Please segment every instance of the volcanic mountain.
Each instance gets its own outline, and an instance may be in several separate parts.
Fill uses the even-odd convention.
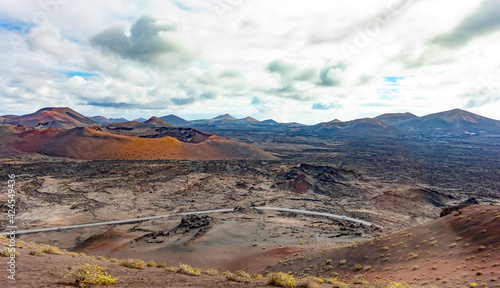
[[[148,120],[142,117],[132,120],[135,121],[142,123]]]
[[[217,116],[211,119],[214,120],[236,120],[238,119],[234,117],[226,113],[227,114]]]
[[[10,124],[15,126],[20,125],[24,125],[38,128],[39,129],[52,127],[57,128],[61,128],[65,129],[77,127],[85,127],[94,126],[100,124],[67,107],[49,107],[41,109],[34,113],[20,116],[5,118],[4,124]]]
[[[412,120],[419,118],[419,117],[411,113],[407,112],[405,113],[388,113],[380,115],[374,118],[375,119],[390,125],[393,126],[398,127],[399,124]]]
[[[8,119],[13,119],[11,118],[20,117],[17,115],[2,115],[4,116],[0,116],[0,124],[6,124],[6,121],[8,121]]]
[[[144,122],[145,124],[149,124],[154,126],[157,127],[175,127],[175,126],[168,122],[160,118],[152,116],[151,118]]]
[[[404,130],[433,134],[438,134],[454,132],[465,133],[485,133],[500,134],[500,121],[495,120],[488,118],[460,109],[454,109],[447,111],[431,114],[421,117],[417,117],[414,115],[409,113],[401,114],[384,114],[375,118],[379,120]]]
[[[141,128],[162,127],[175,127],[175,126],[160,118],[154,116],[149,119],[143,122],[135,121],[122,122],[114,123],[107,124],[102,126],[103,128],[119,130],[121,129],[130,130],[130,128]]]
[[[126,122],[130,121],[124,118],[107,118],[103,116],[95,116],[91,117],[87,117],[100,124],[106,125],[105,124],[124,122]]]
[[[227,114],[220,115],[210,119],[200,119],[191,121],[192,125],[196,126],[197,125],[217,125],[234,124],[238,119],[226,113]]]
[[[364,118],[351,121],[343,122],[336,119],[332,121],[322,123],[312,126],[313,130],[317,133],[322,134],[342,135],[351,136],[396,136],[405,134],[405,132],[399,129],[375,119],[371,118]]]
[[[61,129],[53,128],[23,131],[15,131],[11,128],[3,129],[3,144],[0,151],[9,151],[13,154],[28,153],[37,153],[50,156],[63,157],[78,159],[176,159],[203,160],[234,159],[275,159],[276,157],[252,145],[231,141],[225,138],[207,134],[203,137],[195,137],[180,138],[184,140],[193,140],[189,143],[170,136],[147,138],[114,134],[104,131],[99,127],[88,128],[84,127],[69,129]],[[157,129],[183,129],[177,128],[161,127]],[[182,132],[176,132],[182,137]],[[9,125],[1,125],[4,127]]]
[[[175,115],[172,114],[161,117],[159,118],[167,122],[179,127],[185,127],[191,124],[191,122],[184,119]]]

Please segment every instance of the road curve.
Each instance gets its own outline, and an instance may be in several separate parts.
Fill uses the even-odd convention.
[[[234,208],[229,209],[220,209],[200,211],[173,213],[164,215],[144,217],[140,218],[120,220],[73,225],[25,230],[15,231],[14,235],[30,234],[44,232],[56,231],[81,228],[94,226],[111,225],[116,225],[136,223],[175,216],[191,215],[198,214],[218,213],[233,212]],[[380,228],[383,227],[370,222],[354,218],[348,217],[322,212],[303,210],[274,207],[250,207],[259,210],[267,210],[292,213],[321,216],[332,218],[343,221],[348,221],[369,226],[373,225]],[[0,232],[0,235],[8,235],[13,234],[9,231]]]
[[[299,214],[305,214],[309,215],[322,216],[331,218],[335,218],[339,220],[343,220],[353,222],[364,225],[369,226],[373,225],[380,228],[384,228],[383,227],[367,221],[349,217],[323,212],[312,211],[304,210],[290,209],[286,208],[268,207],[252,207],[259,210],[269,210],[283,212],[287,212]]]

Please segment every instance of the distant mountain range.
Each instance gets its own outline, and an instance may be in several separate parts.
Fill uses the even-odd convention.
[[[472,133],[476,134],[487,133],[500,133],[500,121],[495,120],[488,118],[460,109],[455,109],[453,110],[441,112],[419,117],[409,113],[401,114],[384,114],[375,118],[379,120],[404,130],[412,132],[413,131],[423,133],[427,133],[431,132],[435,134],[441,134],[453,132]]]
[[[258,131],[289,131],[302,134],[357,136],[397,136],[413,134],[432,135],[462,134],[467,135],[489,134],[500,135],[500,121],[484,117],[464,110],[458,109],[431,114],[420,117],[410,113],[393,113],[383,114],[373,118],[358,119],[344,122],[337,119],[313,125],[305,125],[298,123],[280,123],[271,119],[259,121],[251,117],[247,117],[239,119],[228,114],[220,115],[210,119],[201,119],[189,121],[172,114],[160,117],[153,117],[149,119],[140,118],[132,121],[122,118],[108,118],[101,116],[87,117],[69,108],[50,107],[42,109],[34,113],[20,116],[12,115],[0,116],[0,124],[23,125],[41,129],[50,127],[67,129],[78,127],[104,126],[108,128],[113,127],[132,127],[136,128],[161,127],[188,127],[202,130],[215,131],[222,129]]]
[[[97,123],[105,125],[106,124],[123,122],[127,122],[130,121],[124,118],[109,118],[109,119],[103,116],[94,116],[92,117],[87,117],[89,118]]]
[[[249,144],[229,140],[229,139],[187,128],[176,127],[162,119],[155,117],[146,120],[142,123],[138,121],[129,121],[116,123],[102,124],[82,115],[67,107],[63,108],[52,107],[42,109],[34,113],[20,116],[8,115],[0,117],[0,134],[0,156],[8,156],[35,153],[51,156],[81,159],[164,159],[201,160],[240,159],[275,159],[275,156]],[[103,122],[108,122],[106,118],[101,116],[97,119]]]
[[[406,132],[402,130],[373,118],[364,118],[351,121],[343,122],[337,119],[332,121],[315,125],[312,128],[313,131],[319,134],[334,134],[346,136],[365,136],[369,135],[388,136],[397,136],[406,134]]]
[[[135,121],[138,122],[143,123],[149,119],[146,119],[141,117],[133,120],[131,121]]]

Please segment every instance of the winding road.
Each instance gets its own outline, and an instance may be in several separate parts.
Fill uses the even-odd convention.
[[[101,222],[54,227],[15,231],[14,235],[30,234],[44,232],[56,231],[81,228],[94,226],[127,224],[136,223],[175,216],[215,213],[221,213],[234,212],[234,208],[229,209],[222,209],[199,211],[175,213],[163,215],[131,219]],[[373,225],[382,229],[383,227],[367,221],[349,217],[329,213],[313,211],[293,209],[274,207],[250,207],[259,210],[267,210],[292,213],[328,217],[343,221],[348,221],[369,226]],[[12,234],[9,230],[4,232],[0,232],[0,235],[8,235]]]

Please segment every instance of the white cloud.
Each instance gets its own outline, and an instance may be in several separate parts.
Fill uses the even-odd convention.
[[[71,106],[85,113],[133,118],[176,113],[189,119],[226,113],[311,123],[340,118],[344,120],[377,115],[386,112],[409,111],[419,115],[459,107],[494,118],[500,118],[499,112],[491,107],[499,103],[498,89],[472,84],[477,77],[497,76],[500,45],[500,32],[496,24],[488,26],[481,17],[500,7],[497,0],[457,1],[401,0],[401,4],[410,3],[394,13],[383,0],[342,2],[334,1],[311,2],[300,0],[210,1],[187,0],[179,1],[149,1],[145,3],[114,1],[59,1],[67,4],[44,7],[34,0],[22,0],[3,4],[0,20],[31,24],[23,31],[0,28],[0,99],[4,103],[1,114],[27,113],[44,106]],[[73,71],[97,74],[97,77],[69,77],[60,71]],[[486,25],[488,33],[460,30],[464,27],[480,28]],[[383,77],[403,77],[389,87]],[[355,48],[347,59],[342,50],[346,45]],[[280,64],[270,69],[272,62]]]

